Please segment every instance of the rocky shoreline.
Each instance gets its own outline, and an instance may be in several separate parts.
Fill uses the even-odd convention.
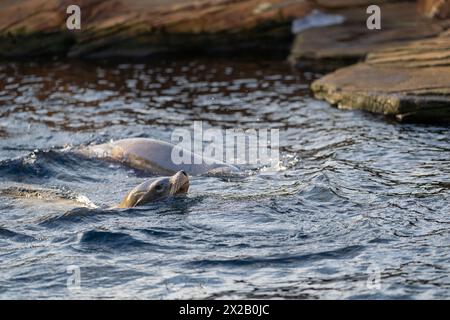
[[[377,1],[382,13],[382,26],[379,31],[366,28],[367,6],[373,4],[371,0],[126,0],[18,0],[0,2],[0,59],[10,59],[60,56],[67,58],[148,58],[156,55],[196,53],[216,54],[220,53],[233,54],[241,52],[262,56],[274,52],[290,53],[288,59],[293,66],[301,66],[313,61],[331,66],[330,61],[348,65],[330,73],[312,83],[311,89],[317,98],[324,99],[342,109],[360,109],[392,116],[401,121],[436,122],[450,123],[450,0],[391,0]],[[66,9],[71,3],[82,7],[82,30],[68,30],[66,26]],[[294,20],[300,30],[293,34]],[[329,24],[326,17],[331,17],[334,22]]]
[[[317,98],[324,99],[342,109],[361,109],[383,114],[395,116],[398,120],[405,121],[436,122],[450,122],[450,34],[443,34],[441,36],[394,47],[369,54],[364,62],[340,69],[312,83],[311,88]]]
[[[340,13],[348,18],[342,25],[327,27],[327,31],[316,29],[311,29],[297,35],[291,52],[290,61],[295,64],[304,59],[331,59],[360,61],[352,65],[337,70],[312,83],[311,88],[316,98],[325,100],[341,109],[360,109],[392,116],[401,121],[441,123],[450,123],[450,21],[446,15],[446,19],[428,19],[426,14],[419,14],[415,2],[381,3],[382,12],[388,13],[383,16],[383,29],[375,31],[366,29],[361,31],[362,17],[348,12],[355,9],[334,10],[333,13]],[[419,8],[430,7],[430,1],[419,1]],[[406,13],[399,20],[398,12]],[[360,15],[365,11],[360,10]]]
[[[309,1],[275,0],[266,1],[254,0],[146,0],[19,0],[0,3],[0,59],[57,55],[62,57],[79,58],[149,57],[169,53],[179,53],[198,52],[196,53],[233,52],[247,50],[262,52],[273,50],[288,50],[293,37],[290,31],[290,24],[293,19],[307,14],[313,9],[313,3]],[[66,26],[66,9],[71,4],[80,5],[82,20],[80,30],[68,30]]]

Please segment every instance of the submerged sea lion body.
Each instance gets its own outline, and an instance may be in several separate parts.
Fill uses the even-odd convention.
[[[156,174],[173,174],[179,171],[184,171],[191,175],[216,174],[238,172],[239,170],[235,167],[213,159],[202,157],[189,151],[169,143],[157,140],[144,138],[136,138],[132,139],[124,139],[109,143],[84,147],[77,151],[85,156],[96,158],[103,158],[118,161],[130,167],[150,172]],[[190,163],[182,163],[178,164],[173,162],[173,152],[183,152],[184,158],[191,159]]]
[[[68,190],[59,189],[23,184],[16,184],[4,189],[0,189],[0,197],[2,196],[10,198],[34,200],[33,199],[42,200],[46,202],[50,202],[55,205],[56,204],[63,206],[73,206],[77,207],[79,206],[91,208],[99,208],[88,197]]]

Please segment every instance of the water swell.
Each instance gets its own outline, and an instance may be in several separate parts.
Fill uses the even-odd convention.
[[[224,266],[231,267],[267,267],[279,265],[293,265],[298,266],[302,264],[305,264],[320,260],[329,259],[345,259],[352,258],[356,256],[365,249],[365,246],[359,245],[352,245],[332,250],[309,254],[291,255],[278,255],[262,257],[248,257],[233,259],[205,259],[189,262],[188,265],[198,267]]]
[[[0,179],[18,182],[39,183],[45,180],[55,179],[68,182],[87,181],[95,181],[91,176],[86,174],[86,170],[90,167],[94,167],[98,170],[105,166],[77,155],[73,153],[56,150],[37,150],[25,156],[14,159],[8,159],[0,161]]]
[[[0,239],[4,239],[16,242],[32,242],[36,240],[34,237],[24,234],[13,231],[10,230],[2,227],[0,227]]]
[[[103,230],[101,229],[92,229],[81,233],[78,237],[79,239],[77,246],[82,250],[113,251],[123,251],[130,252],[146,250],[151,250],[151,252],[162,252],[168,248],[156,241],[150,242],[147,240],[139,239],[130,233],[128,229],[123,232]]]
[[[134,247],[138,247],[147,244],[144,242],[136,239],[130,235],[126,233],[115,232],[94,230],[83,232],[79,243],[84,245],[107,246],[116,247],[114,246],[127,247],[127,246]]]

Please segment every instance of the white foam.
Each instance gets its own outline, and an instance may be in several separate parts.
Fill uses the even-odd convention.
[[[78,195],[75,199],[78,203],[83,204],[89,208],[93,209],[100,208],[92,202],[89,198],[83,195]]]

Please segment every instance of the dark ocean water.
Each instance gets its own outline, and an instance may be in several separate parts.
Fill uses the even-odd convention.
[[[12,63],[0,64],[0,190],[20,186],[46,188],[83,195],[101,208],[84,208],[70,200],[0,196],[0,298],[368,298],[450,298],[450,128],[396,123],[382,117],[356,111],[340,111],[310,97],[308,86],[319,74],[292,70],[278,61],[182,60],[144,64]],[[117,164],[88,160],[60,150],[68,147],[132,137],[148,137],[169,141],[174,128],[191,128],[193,120],[202,120],[204,125],[215,128],[279,128],[282,164],[278,171],[267,171],[257,168],[245,169],[246,174],[238,178],[192,177],[188,197],[154,204],[147,207],[112,212],[103,208],[117,203],[125,193],[150,175]],[[79,271],[80,289],[71,287],[74,268]]]

